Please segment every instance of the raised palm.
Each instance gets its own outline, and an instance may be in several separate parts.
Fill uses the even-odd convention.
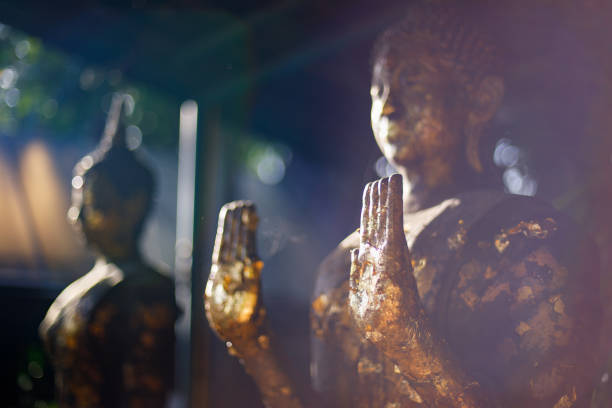
[[[421,311],[415,280],[412,274],[409,251],[403,229],[402,186],[401,176],[394,175],[368,184],[364,189],[360,231],[360,247],[351,252],[350,292],[349,297],[350,312],[356,325],[368,339],[376,343],[388,337],[394,331],[415,321]]]
[[[260,276],[263,264],[256,254],[255,243],[255,236],[258,220],[254,205],[248,201],[234,201],[223,206],[220,212],[217,232],[212,259],[212,265],[205,291],[205,304],[206,314],[211,326],[220,338],[235,344],[254,339],[262,322],[264,313],[261,304],[261,283]]]

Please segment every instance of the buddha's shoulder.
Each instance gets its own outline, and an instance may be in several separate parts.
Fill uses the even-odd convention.
[[[144,306],[148,307],[153,306],[157,307],[162,305],[171,310],[174,314],[178,313],[175,298],[175,286],[173,280],[167,275],[148,265],[143,263],[138,265],[132,266],[130,270],[126,270],[123,279],[107,291],[106,295],[100,300],[100,308],[108,304],[120,305],[121,310],[127,315],[135,310],[139,310]]]
[[[494,191],[476,191],[463,193],[443,201],[436,205],[405,217],[404,227],[408,244],[414,254],[422,256],[433,255],[434,257],[448,259],[466,246],[480,242],[486,239],[494,243],[496,237],[503,237],[503,233],[519,234],[551,240],[555,236],[583,236],[573,222],[565,215],[546,202],[532,197],[515,195]],[[350,250],[359,247],[359,231],[356,230],[345,238],[320,264],[313,294],[314,298],[330,290],[341,286],[348,278],[350,267]]]
[[[578,246],[589,246],[594,247],[586,232],[569,216],[545,201],[532,197],[506,194],[501,199],[479,214],[464,218],[464,214],[472,212],[468,207],[461,211],[446,217],[450,223],[463,224],[464,240],[464,247],[461,251],[466,254],[470,253],[469,248],[484,247],[490,244],[498,256],[503,256],[509,243],[514,241],[521,243],[520,247],[527,251],[544,244],[553,250],[564,252]],[[470,218],[469,222],[461,221],[465,218]],[[433,222],[428,228],[436,227]],[[425,234],[421,234],[421,238],[425,238]]]
[[[166,273],[158,270],[146,264],[143,264],[138,266],[136,270],[131,271],[122,281],[120,285],[117,285],[116,290],[127,291],[141,290],[148,291],[174,291],[174,283],[171,277]]]
[[[90,271],[67,286],[54,301],[48,310],[39,328],[39,332],[44,341],[48,342],[60,328],[67,324],[82,329],[89,320],[93,311],[101,300],[106,297],[111,290],[123,280],[122,272],[99,261]]]
[[[455,198],[434,216],[417,226],[418,222],[411,223],[418,227],[414,232],[407,231],[408,242],[412,252],[432,255],[443,258],[448,258],[444,255],[464,252],[473,245],[484,245],[483,241],[492,242],[498,246],[503,246],[506,237],[511,235],[532,238],[562,246],[568,244],[571,237],[578,237],[582,239],[586,236],[571,218],[545,201],[532,197],[499,193],[476,192],[459,195]],[[410,235],[414,236],[411,242]]]
[[[122,299],[135,300],[142,296],[165,298],[173,302],[174,298],[174,284],[171,278],[144,264],[138,266],[138,270],[128,272],[112,263],[97,262],[93,269],[66,287],[55,300],[47,313],[45,325],[49,325],[56,321],[62,314],[68,311],[86,315],[92,312],[101,302]]]
[[[538,219],[553,218],[569,224],[573,224],[568,217],[553,207],[550,203],[533,197],[486,191],[475,191],[458,195],[437,205],[410,215],[407,219],[405,228],[408,235],[413,228],[416,235],[415,240],[424,238],[424,234],[432,234],[433,238],[445,239],[454,232],[456,226],[460,225],[465,232],[483,228],[495,231],[529,219]]]

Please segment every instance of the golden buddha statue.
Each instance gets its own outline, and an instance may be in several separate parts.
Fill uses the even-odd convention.
[[[40,333],[55,368],[57,396],[60,408],[164,407],[167,394],[173,384],[174,368],[174,324],[178,315],[172,280],[143,263],[137,244],[151,206],[154,180],[150,171],[126,145],[125,131],[123,121],[126,96],[118,93],[113,99],[102,141],[96,150],[78,162],[73,180],[72,206],[68,214],[70,221],[81,230],[87,242],[99,256],[92,270],[66,288],[53,303],[40,326]]]
[[[478,32],[463,13],[449,6],[421,5],[381,35],[375,48],[371,91],[372,99],[371,121],[374,135],[383,154],[400,173],[368,184],[364,190],[360,229],[349,236],[321,263],[311,305],[313,395],[299,398],[274,353],[274,335],[268,330],[260,290],[261,263],[255,251],[256,214],[252,203],[234,202],[222,207],[211,272],[205,292],[206,313],[212,327],[257,383],[267,407],[327,406],[332,407],[545,407],[556,408],[583,407],[589,404],[598,371],[598,344],[601,318],[597,253],[590,241],[571,220],[548,205],[533,198],[492,191],[473,191],[483,167],[478,152],[479,140],[501,105],[505,86],[495,49],[484,33]]]

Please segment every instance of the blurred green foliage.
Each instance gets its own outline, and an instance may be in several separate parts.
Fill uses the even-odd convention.
[[[120,91],[129,93],[135,102],[133,113],[128,121],[140,128],[146,145],[167,148],[175,148],[178,138],[178,102],[172,97],[146,85],[133,83],[124,77],[120,69],[88,66],[77,58],[46,47],[37,39],[0,23],[0,137],[19,137],[31,135],[51,140],[66,141],[84,137],[97,141],[100,135],[113,92]]]

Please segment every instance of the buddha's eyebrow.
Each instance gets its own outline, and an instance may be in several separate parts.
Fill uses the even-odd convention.
[[[406,78],[413,79],[417,80],[425,74],[438,73],[440,68],[435,64],[435,62],[428,59],[420,59],[418,60],[414,60],[406,61],[401,63],[396,67],[392,70],[392,80],[398,80],[400,76]]]
[[[439,72],[439,66],[436,62],[435,59],[427,57],[428,56],[422,56],[418,58],[418,65],[421,69],[421,71],[425,70],[429,72],[435,73]]]

